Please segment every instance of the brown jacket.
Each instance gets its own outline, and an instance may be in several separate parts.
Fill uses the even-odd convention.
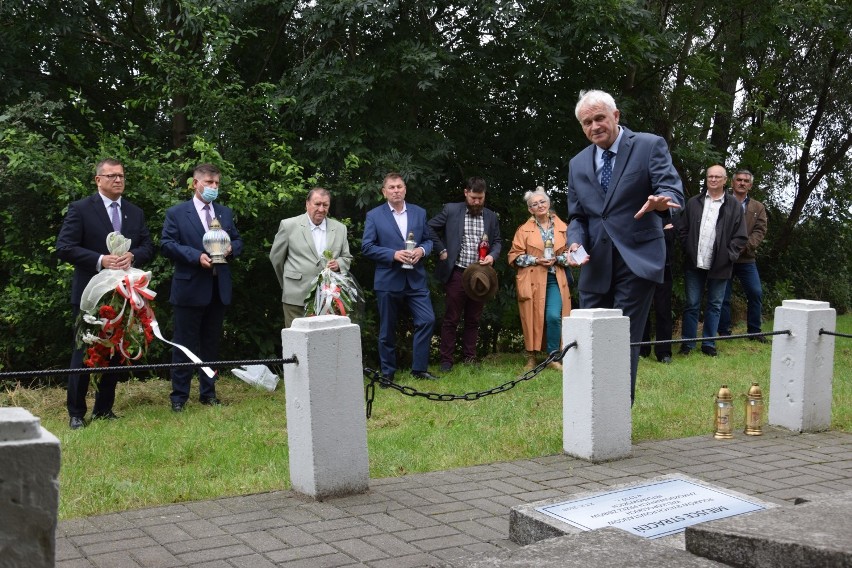
[[[519,227],[514,236],[508,258],[510,265],[517,270],[516,280],[518,304],[526,351],[538,351],[546,349],[545,340],[545,305],[548,268],[540,265],[520,267],[515,264],[515,259],[523,253],[538,257],[544,257],[544,244],[538,227],[532,217]],[[565,268],[556,264],[556,274],[562,298],[562,317],[569,316],[571,307],[569,286]],[[554,256],[561,254],[567,249],[567,224],[553,213],[554,231]]]
[[[756,259],[756,250],[765,237],[768,225],[767,219],[767,215],[765,207],[761,202],[749,197],[744,216],[748,238],[748,242],[741,252],[739,258],[734,262],[739,263],[754,263]]]

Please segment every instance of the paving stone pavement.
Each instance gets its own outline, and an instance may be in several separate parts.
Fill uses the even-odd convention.
[[[762,437],[737,436],[734,440],[718,441],[709,436],[635,444],[630,458],[597,464],[561,455],[383,479],[371,479],[369,493],[317,502],[289,491],[282,491],[179,504],[62,521],[57,528],[57,568],[122,568],[157,567],[263,568],[276,567],[324,568],[341,567],[400,568],[431,566],[469,556],[518,547],[508,539],[509,509],[514,505],[644,480],[663,474],[681,473],[772,502],[789,505],[797,497],[852,489],[852,434],[837,432],[798,434],[768,427]]]

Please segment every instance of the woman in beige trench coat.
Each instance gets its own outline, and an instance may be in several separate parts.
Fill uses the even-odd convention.
[[[568,275],[566,271],[567,262],[567,224],[550,211],[550,199],[543,188],[539,187],[534,191],[525,193],[524,199],[531,214],[530,219],[519,227],[514,236],[508,259],[517,272],[516,279],[518,304],[526,351],[526,371],[536,366],[536,352],[543,349],[548,353],[561,348],[562,317],[569,316],[571,307]],[[562,365],[557,362],[551,362],[548,367],[561,370]],[[546,248],[548,242],[552,245]]]

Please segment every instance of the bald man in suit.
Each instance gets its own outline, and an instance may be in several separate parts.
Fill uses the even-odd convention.
[[[57,240],[57,257],[74,265],[71,300],[75,320],[80,310],[81,297],[89,281],[99,272],[106,269],[124,269],[143,266],[154,257],[154,246],[141,209],[123,198],[125,187],[125,175],[123,165],[116,159],[105,159],[97,164],[94,180],[98,190],[95,194],[70,204]],[[72,430],[85,427],[86,399],[89,383],[89,373],[68,375],[67,405]],[[99,379],[92,415],[93,419],[117,419],[113,411],[116,385],[121,375],[104,372]],[[131,249],[122,256],[110,255],[106,242],[107,235],[116,230],[131,240]],[[85,353],[83,347],[75,347],[69,368],[82,368]]]
[[[574,252],[582,245],[589,256],[576,262],[569,254],[569,265],[582,267],[578,285],[581,308],[617,308],[630,319],[630,341],[640,343],[656,283],[662,283],[666,258],[662,215],[669,216],[669,210],[683,207],[684,196],[680,177],[674,168],[665,139],[651,134],[634,132],[619,125],[620,114],[611,95],[602,91],[589,91],[582,94],[574,112],[591,144],[570,161],[568,192],[569,207],[568,250]],[[639,347],[631,347],[631,401],[635,396],[635,385],[639,354]]]
[[[346,225],[327,217],[331,200],[329,190],[315,186],[308,194],[306,200],[306,214],[282,220],[272,246],[269,256],[282,290],[282,299],[284,315],[284,327],[289,328],[295,318],[304,316],[309,293],[319,273],[327,267],[336,272],[348,273],[352,258],[349,248]],[[327,250],[331,253],[331,259],[326,259],[323,253]]]

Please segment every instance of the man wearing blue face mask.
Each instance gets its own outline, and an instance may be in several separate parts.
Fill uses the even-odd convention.
[[[214,203],[219,194],[220,170],[212,164],[201,164],[194,168],[192,176],[193,199],[170,208],[166,213],[161,239],[162,254],[174,262],[174,274],[171,285],[170,302],[173,306],[173,341],[187,348],[205,362],[217,361],[226,308],[232,301],[232,283],[229,263],[213,264],[211,257],[204,250],[203,237],[213,219],[217,219],[222,228],[229,236],[231,241],[225,260],[230,260],[242,253],[243,243],[233,221],[232,211],[226,206]],[[172,383],[171,408],[176,412],[182,411],[189,397],[191,379],[196,370],[189,368],[174,368],[171,374]],[[216,396],[215,383],[218,373],[211,378],[199,369],[199,401],[205,405],[218,405],[222,402]],[[187,362],[188,358],[176,347],[171,358],[173,363]]]

